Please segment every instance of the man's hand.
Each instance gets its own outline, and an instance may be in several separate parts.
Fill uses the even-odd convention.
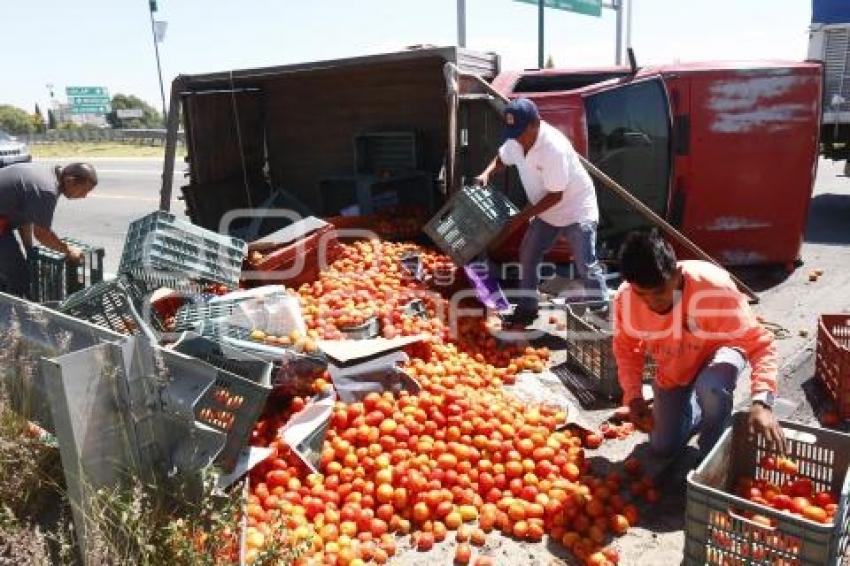
[[[771,409],[765,405],[759,402],[754,402],[750,410],[748,421],[750,434],[754,436],[758,434],[763,435],[772,448],[782,454],[785,454],[785,440],[784,435]]]
[[[642,397],[637,397],[629,402],[629,419],[636,424],[647,421],[648,419],[652,417],[652,412],[646,400]]]
[[[487,186],[489,183],[489,174],[485,171],[480,174],[474,178],[474,184],[481,186]]]

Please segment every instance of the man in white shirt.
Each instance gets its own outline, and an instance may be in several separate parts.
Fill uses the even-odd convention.
[[[590,298],[606,298],[607,290],[602,269],[596,257],[596,230],[599,216],[594,185],[569,140],[561,132],[541,119],[536,104],[530,100],[521,98],[509,102],[504,111],[506,140],[494,159],[476,180],[482,184],[488,184],[491,175],[509,166],[516,166],[530,205],[513,219],[498,239],[502,241],[517,229],[531,220],[520,247],[521,276],[520,283],[521,294],[513,314],[504,321],[509,326],[528,326],[537,317],[538,305],[537,286],[539,282],[539,266],[544,256],[553,246],[559,235],[564,235],[570,245],[578,272],[584,281]]]

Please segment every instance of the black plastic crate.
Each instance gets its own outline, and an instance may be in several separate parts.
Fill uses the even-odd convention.
[[[764,469],[761,464],[763,456],[778,456],[763,437],[750,438],[747,412],[734,414],[733,422],[700,466],[688,475],[686,522],[685,564],[689,566],[740,564],[759,566],[782,564],[801,566],[835,566],[842,564],[848,545],[848,493],[850,489],[850,478],[847,473],[850,462],[850,435],[826,429],[785,421],[780,422],[785,433],[787,456],[799,464],[799,477],[810,479],[816,491],[830,491],[839,502],[833,524],[822,524],[739,497],[734,491],[735,483],[742,477],[765,479],[779,485],[790,477],[774,469]],[[766,517],[774,523],[769,526],[754,522],[746,516],[753,513]]]

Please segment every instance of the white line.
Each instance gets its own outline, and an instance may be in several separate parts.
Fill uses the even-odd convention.
[[[161,176],[163,171],[157,170],[133,169],[109,169],[97,168],[97,174],[133,174],[154,175]],[[174,171],[174,175],[183,175],[183,172]]]
[[[138,197],[126,195],[113,195],[92,193],[86,198],[91,199],[102,199],[125,200],[131,200],[141,202],[160,202],[160,199],[156,198],[148,197]]]

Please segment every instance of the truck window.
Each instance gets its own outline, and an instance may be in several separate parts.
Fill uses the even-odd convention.
[[[607,174],[625,187],[659,215],[665,217],[671,166],[671,154],[669,105],[666,92],[660,80],[649,80],[616,88],[588,96],[585,101],[588,137],[589,159]],[[609,190],[597,183],[597,192],[600,211],[599,239],[617,240],[630,230],[645,225],[645,221]]]

